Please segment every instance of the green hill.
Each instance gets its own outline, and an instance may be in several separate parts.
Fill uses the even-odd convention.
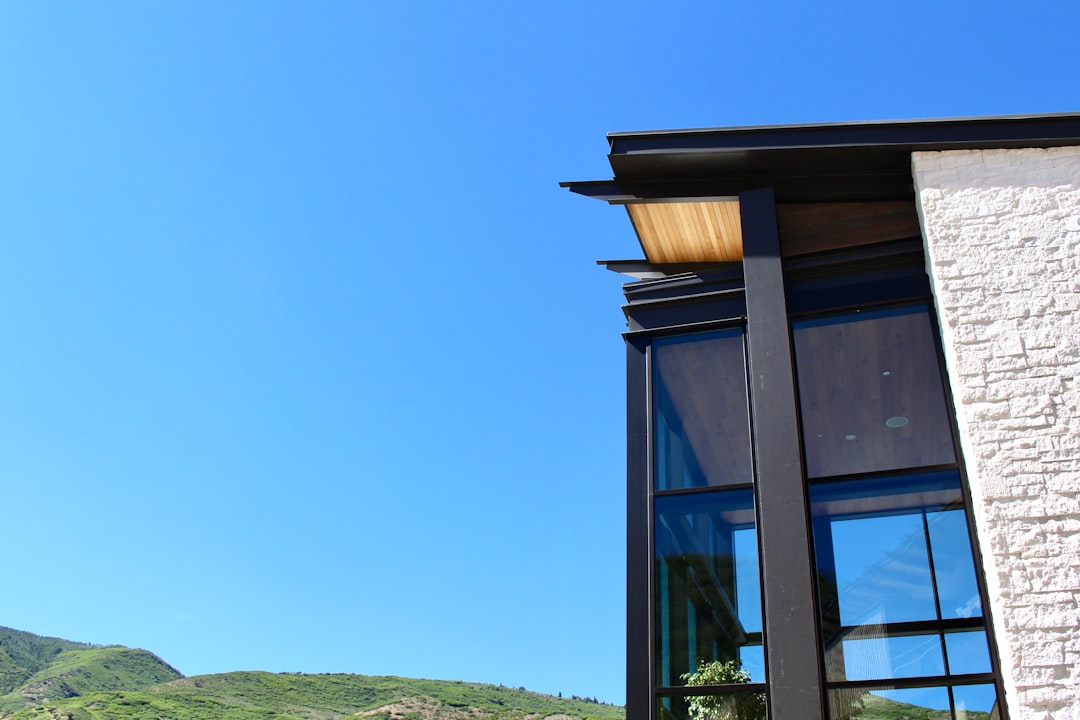
[[[110,690],[120,691],[139,690],[183,677],[180,673],[149,652],[115,646],[68,651],[58,654],[48,666],[33,675],[11,693],[0,697],[0,711],[19,709],[27,705]]]
[[[26,632],[0,627],[0,695],[4,695],[15,690],[32,676],[49,665],[60,654],[67,651],[91,648],[91,645],[73,642],[56,638],[42,637]]]
[[[886,699],[876,695],[866,694],[863,699],[862,710],[858,715],[854,716],[853,720],[950,720],[952,714],[947,710],[936,710]],[[990,713],[968,710],[965,716],[967,720],[987,720],[991,717]]]
[[[0,720],[334,720],[345,717],[369,720],[624,720],[623,708],[575,698],[563,699],[519,689],[460,682],[339,674],[310,675],[237,672],[186,678],[151,652],[118,646],[96,646],[0,628]]]
[[[102,691],[129,691],[140,690],[183,677],[180,673],[152,653],[119,646],[96,646],[53,638],[46,638],[7,628],[0,628],[0,676],[3,680],[0,690],[0,714],[40,703]]]
[[[340,674],[318,675],[236,672],[180,679],[137,692],[98,692],[36,704],[14,712],[0,713],[4,720],[331,720],[346,717],[373,720],[528,720],[541,718],[595,720],[623,720],[624,713],[621,707],[549,696],[511,688],[460,682]]]

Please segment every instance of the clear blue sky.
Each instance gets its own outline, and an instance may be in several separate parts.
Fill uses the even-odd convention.
[[[47,635],[151,648],[187,675],[241,669],[388,674],[490,682],[623,702],[624,506],[623,361],[620,279],[595,267],[594,259],[640,256],[624,212],[559,190],[557,181],[607,178],[605,132],[663,128],[1048,112],[1079,110],[1076,2],[525,2],[11,2],[0,6],[0,476],[6,553],[0,624]]]

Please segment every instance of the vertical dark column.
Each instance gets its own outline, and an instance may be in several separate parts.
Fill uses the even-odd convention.
[[[651,561],[649,542],[649,524],[648,501],[649,497],[648,436],[649,413],[646,341],[639,339],[628,339],[627,345],[627,559],[626,720],[649,720],[652,704],[649,608],[651,593],[649,581]]]
[[[769,188],[740,193],[751,400],[762,577],[763,581],[767,680],[769,684],[769,713],[771,720],[821,720],[823,713],[822,687],[811,568],[810,535],[796,411],[791,349],[773,191]]]

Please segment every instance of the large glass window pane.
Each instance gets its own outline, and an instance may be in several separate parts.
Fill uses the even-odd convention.
[[[741,329],[722,331],[655,340],[652,347],[655,454],[655,488],[662,490],[752,482],[752,476],[745,354]]]
[[[829,680],[868,680],[886,678],[920,677],[945,674],[940,637],[936,635],[915,635],[896,637],[879,637],[844,640],[842,646],[842,660],[844,664],[846,677],[833,678]]]
[[[948,719],[951,704],[947,687],[912,688],[901,689],[883,687],[834,690],[828,692],[829,720],[894,720],[906,718],[935,718]],[[941,711],[934,714],[927,711]]]
[[[965,510],[941,510],[927,514],[929,537],[936,565],[937,587],[942,616],[948,618],[958,618],[977,617],[982,615],[982,608],[978,591],[972,555],[970,539]]]
[[[810,489],[827,680],[831,681],[888,679],[990,671],[984,630],[959,477],[955,471],[812,484]]]
[[[660,496],[655,498],[655,610],[658,685],[665,686],[687,685],[688,676],[700,670],[704,664],[720,663],[730,670],[742,669],[749,674],[748,681],[764,682],[760,648],[762,644],[760,587],[752,491],[738,490]]]
[[[793,330],[807,475],[812,478],[951,464],[956,460],[935,341],[926,306],[916,306],[877,311],[867,311],[794,322]]]
[[[867,688],[853,688],[828,691],[829,716],[830,720],[902,720],[906,719],[947,720],[992,720],[998,717],[996,692],[993,685],[966,685],[917,688],[901,688],[882,686]]]
[[[840,622],[844,625],[861,625],[911,621],[936,618],[936,610],[923,522],[921,513],[835,519],[831,522],[832,542],[834,549],[832,557],[838,591]]]

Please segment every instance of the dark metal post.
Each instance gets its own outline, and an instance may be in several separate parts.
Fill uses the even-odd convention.
[[[627,339],[627,559],[626,720],[649,720],[652,704],[649,609],[651,592],[649,579],[651,563],[649,543],[649,517],[648,416],[649,412],[646,343],[644,339]]]
[[[767,681],[769,685],[769,714],[772,720],[822,720],[823,714],[820,644],[817,635],[809,525],[796,410],[791,348],[773,190],[769,188],[739,193],[742,227],[749,364],[761,564],[764,592],[764,619]]]

